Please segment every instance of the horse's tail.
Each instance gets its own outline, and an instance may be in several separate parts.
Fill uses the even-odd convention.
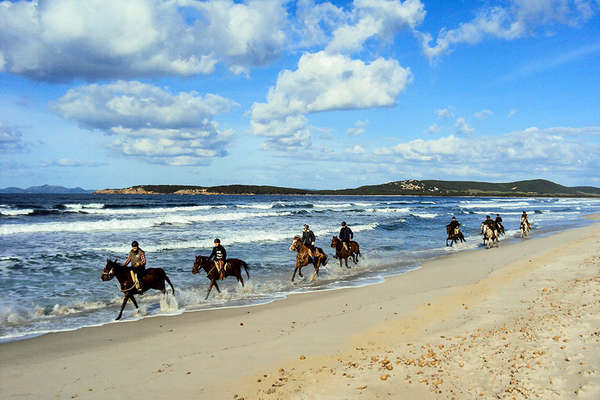
[[[246,262],[245,262],[241,260],[240,261],[240,262],[242,266],[246,272],[248,280],[249,279],[250,279],[248,268],[249,268]]]
[[[171,282],[169,278],[166,273],[164,273],[164,277],[165,281],[169,284],[172,290],[172,294],[175,295],[175,291],[174,287]]]
[[[327,254],[323,252],[324,255],[322,261],[322,265],[325,266],[326,266],[328,262],[328,258]]]

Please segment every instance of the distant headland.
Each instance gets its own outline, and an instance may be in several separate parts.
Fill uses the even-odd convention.
[[[15,187],[11,187],[0,189],[0,194],[80,194],[93,193],[93,190],[86,190],[82,188],[78,187],[74,188],[67,188],[62,186],[48,185],[43,185],[41,186],[32,186],[25,189]]]
[[[531,196],[554,197],[600,197],[600,188],[589,186],[566,187],[547,180],[540,179],[501,183],[466,181],[416,180],[409,179],[376,185],[361,186],[356,188],[332,190],[316,190],[257,185],[232,185],[210,186],[172,185],[141,185],[118,189],[106,189],[94,191],[98,194],[145,194],[152,195],[161,194],[214,195],[404,195],[427,196],[507,196],[516,197]]]

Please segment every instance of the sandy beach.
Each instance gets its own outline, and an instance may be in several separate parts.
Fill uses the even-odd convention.
[[[28,340],[0,344],[0,399],[119,399],[123,398],[184,399],[400,399],[530,399],[600,399],[600,224],[596,223],[547,236],[500,244],[497,248],[460,252],[428,262],[416,271],[386,279],[383,283],[359,288],[299,294],[265,305],[152,318],[41,336]]]

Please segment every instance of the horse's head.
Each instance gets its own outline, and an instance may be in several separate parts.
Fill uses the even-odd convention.
[[[195,259],[192,271],[193,274],[196,274],[200,272],[200,269],[204,269],[206,270],[205,266],[208,262],[208,257],[204,256],[196,256]]]
[[[115,275],[115,267],[118,267],[119,265],[117,262],[109,259],[107,259],[107,262],[103,272],[101,276],[101,280],[104,281],[108,281],[112,279]]]
[[[337,245],[339,241],[338,237],[337,236],[333,236],[331,243],[331,248],[335,248]]]
[[[295,236],[291,245],[290,246],[289,251],[291,251],[298,250],[300,246],[301,242],[301,241],[299,236]]]

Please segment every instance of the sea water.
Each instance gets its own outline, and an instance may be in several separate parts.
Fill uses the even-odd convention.
[[[587,223],[581,215],[600,212],[600,200],[584,198],[515,198],[367,196],[248,196],[164,195],[0,195],[0,341],[16,340],[46,333],[109,323],[116,317],[123,297],[114,280],[102,283],[100,277],[108,258],[124,262],[135,239],[146,253],[147,268],[159,267],[165,270],[176,288],[176,296],[163,297],[158,291],[150,291],[138,297],[139,313],[128,303],[122,320],[128,320],[222,307],[232,307],[270,302],[292,293],[366,285],[381,281],[385,276],[413,270],[426,260],[452,252],[481,248],[480,225],[485,216],[500,213],[507,233],[501,243],[518,237],[521,211],[528,211],[533,237]],[[191,272],[195,255],[209,255],[217,236],[226,248],[229,257],[245,260],[250,268],[250,278],[242,288],[233,277],[220,282],[221,293],[213,292],[208,300],[204,299],[209,284],[203,272],[194,276]],[[314,282],[307,282],[313,271],[310,265],[304,268],[305,277],[291,282],[296,254],[289,251],[293,236],[302,234],[303,224],[309,224],[316,236],[316,244],[330,255],[329,264],[321,269],[319,277]],[[333,235],[338,235],[342,221],[346,221],[360,246],[362,256],[356,265],[349,261],[350,269],[340,268],[330,244]],[[445,245],[445,227],[453,215],[459,220],[467,242],[450,248]]]

